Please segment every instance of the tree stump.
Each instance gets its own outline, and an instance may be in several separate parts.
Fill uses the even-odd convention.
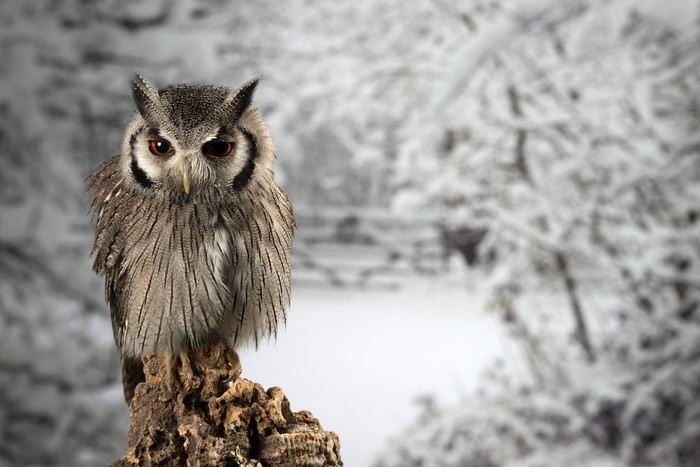
[[[230,387],[221,381],[229,375],[226,363],[213,349],[203,349],[193,358],[198,370],[190,383],[181,384],[182,378],[175,378],[172,392],[168,387],[165,359],[157,356],[147,360],[144,369],[146,381],[138,385],[130,405],[127,455],[110,462],[108,467],[147,466],[342,466],[339,449],[341,444],[336,433],[324,431],[319,422],[308,411],[292,412],[289,401],[279,387],[273,387],[265,391],[261,385],[241,378],[236,379]]]

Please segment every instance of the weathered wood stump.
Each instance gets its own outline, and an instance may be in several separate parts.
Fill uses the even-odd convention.
[[[146,381],[138,386],[130,405],[130,425],[128,431],[128,446],[126,456],[110,462],[109,467],[138,466],[341,466],[339,438],[336,433],[324,431],[319,422],[308,411],[292,412],[289,401],[280,388],[274,387],[265,391],[261,385],[241,378],[236,379],[230,387],[221,381],[229,375],[226,363],[212,348],[199,352],[193,362],[198,370],[190,383],[180,384],[181,379],[175,378],[172,391],[168,388],[165,358],[155,357],[147,361],[145,367]]]

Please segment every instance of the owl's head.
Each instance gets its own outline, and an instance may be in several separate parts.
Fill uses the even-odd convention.
[[[220,86],[173,85],[160,90],[140,74],[135,74],[132,80],[133,97],[137,108],[125,131],[122,143],[121,166],[127,182],[146,190],[155,190],[187,198],[213,186],[238,190],[244,188],[256,174],[271,175],[275,157],[269,129],[251,102],[258,80],[253,80],[234,90]]]

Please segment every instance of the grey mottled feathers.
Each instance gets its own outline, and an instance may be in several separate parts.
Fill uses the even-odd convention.
[[[87,180],[97,223],[94,242],[94,270],[105,275],[105,295],[110,307],[115,341],[122,357],[126,401],[141,378],[140,358],[148,353],[178,355],[204,345],[223,342],[233,348],[276,334],[278,326],[285,321],[290,292],[290,261],[294,219],[288,196],[273,180],[274,151],[269,130],[250,100],[257,81],[253,81],[234,91],[218,86],[173,86],[160,91],[137,74],[132,85],[137,110],[125,131],[121,153],[105,161]],[[213,141],[231,142],[233,151],[224,157],[208,156],[206,148]],[[154,139],[172,144],[172,152],[160,156],[147,150]],[[183,177],[192,179],[192,191],[183,190]]]

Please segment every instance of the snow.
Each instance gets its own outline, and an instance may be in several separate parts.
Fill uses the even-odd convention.
[[[366,0],[350,2],[266,1],[231,4],[225,1],[136,2],[0,2],[0,42],[5,58],[0,66],[0,353],[0,421],[3,443],[0,458],[32,465],[96,465],[123,453],[127,419],[102,281],[91,272],[91,236],[83,180],[97,164],[118,150],[121,130],[133,108],[127,81],[136,68],[158,83],[203,82],[237,86],[256,75],[265,77],[255,98],[276,139],[278,180],[289,193],[300,218],[296,248],[320,268],[297,272],[287,327],[276,341],[243,353],[244,376],[268,386],[281,385],[296,410],[308,409],[329,429],[339,432],[345,465],[368,465],[380,451],[383,460],[396,458],[404,447],[420,459],[458,462],[472,455],[522,455],[520,440],[535,452],[517,465],[652,465],[687,452],[700,431],[697,398],[700,170],[698,166],[698,2],[683,0],[521,0],[506,2],[483,0]],[[312,236],[333,237],[343,219],[385,217],[399,230],[407,230],[406,215],[433,232],[424,238],[439,264],[440,232],[435,226],[488,228],[491,234],[479,247],[486,259],[477,272],[435,267],[435,278],[411,279],[398,290],[377,290],[378,276],[363,277],[367,267],[387,266],[381,279],[390,282],[410,271],[414,240],[375,227],[348,233],[368,237],[378,254],[362,246],[313,247]],[[553,254],[566,252],[599,361],[587,364],[571,331],[576,326]],[[362,288],[308,288],[326,269]],[[527,132],[522,168],[515,167],[517,135]],[[325,223],[314,232],[303,221],[317,212]],[[31,450],[37,433],[50,435],[50,445]],[[155,18],[166,12],[161,23],[123,26]],[[531,383],[539,377],[548,383],[534,391]]]
[[[453,57],[449,57],[449,63],[453,64],[452,79],[447,83],[444,96],[437,100],[436,111],[447,106],[455,101],[455,96],[462,94],[465,86],[475,69],[484,58],[492,53],[505,43],[517,29],[517,24],[512,18],[503,16],[484,28],[474,37],[466,41],[463,47]]]
[[[685,0],[623,0],[625,1],[610,2],[610,16],[623,16],[628,11],[633,10],[661,21],[667,26],[683,31],[693,26],[696,20],[700,7],[696,2]]]
[[[508,354],[501,328],[494,315],[483,312],[481,290],[454,282],[443,283],[427,280],[410,284],[399,292],[383,291],[294,289],[286,329],[282,330],[276,342],[262,344],[259,350],[246,349],[242,352],[243,376],[268,387],[273,385],[282,387],[295,410],[310,410],[321,422],[324,428],[339,433],[343,462],[350,466],[368,466],[389,440],[416,418],[416,398],[427,395],[434,396],[440,404],[452,405],[477,387],[482,372],[495,360]]]

